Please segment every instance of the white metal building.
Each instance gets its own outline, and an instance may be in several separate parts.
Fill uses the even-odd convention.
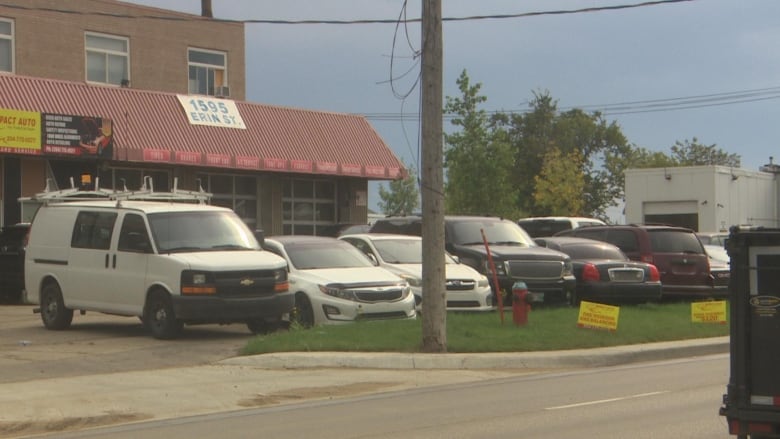
[[[730,226],[748,224],[756,226],[773,227],[780,226],[778,173],[780,175],[780,166],[770,163],[757,171],[720,166],[706,166],[636,169],[627,170],[625,174],[625,213],[626,223],[661,223],[679,225],[703,232],[728,231]]]

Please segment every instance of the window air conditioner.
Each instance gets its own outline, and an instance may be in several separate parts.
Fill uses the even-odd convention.
[[[215,88],[215,97],[225,98],[230,97],[230,90],[228,86],[218,86],[216,87]]]

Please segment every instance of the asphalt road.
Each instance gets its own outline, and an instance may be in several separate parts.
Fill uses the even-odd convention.
[[[721,354],[695,358],[565,372],[546,373],[385,393],[353,398],[285,405],[210,415],[188,417],[101,429],[57,436],[63,438],[147,438],[186,439],[197,437],[243,438],[247,437],[286,438],[294,437],[323,439],[392,438],[422,439],[435,438],[497,438],[624,439],[686,438],[691,439],[729,439],[725,420],[717,414],[728,371],[728,355]]]

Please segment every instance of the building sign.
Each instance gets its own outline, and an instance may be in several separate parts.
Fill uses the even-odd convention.
[[[30,154],[40,154],[41,150],[41,114],[36,112],[0,109],[0,152]]]
[[[220,99],[208,96],[181,95],[177,95],[179,101],[191,125],[203,125],[228,128],[241,129],[247,129],[234,101],[225,99]]]
[[[41,113],[41,147],[44,154],[66,155],[109,159],[113,158],[113,125],[111,119],[98,118],[81,116]]]

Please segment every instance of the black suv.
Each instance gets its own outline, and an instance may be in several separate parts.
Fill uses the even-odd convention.
[[[0,231],[0,301],[11,302],[18,302],[21,300],[24,283],[24,250],[27,236],[30,226],[27,222],[4,227]]]
[[[528,288],[530,301],[552,303],[569,303],[572,299],[576,281],[572,269],[571,259],[566,254],[537,245],[522,228],[512,221],[495,217],[461,216],[445,216],[445,247],[448,252],[458,257],[461,262],[472,267],[489,278],[494,294],[497,290],[489,266],[487,254],[481,231],[484,231],[495,267],[500,289],[504,293],[504,303],[511,303],[512,287],[516,281],[523,281]],[[404,217],[389,217],[376,220],[371,229],[370,233],[389,233],[421,236],[422,221],[420,216],[406,216]]]
[[[574,236],[608,242],[619,247],[630,259],[654,264],[660,273],[664,296],[710,296],[725,295],[728,291],[723,288],[716,288],[709,264],[709,259],[700,241],[692,229],[663,225],[633,225],[618,225],[592,226],[559,232],[554,236]]]

